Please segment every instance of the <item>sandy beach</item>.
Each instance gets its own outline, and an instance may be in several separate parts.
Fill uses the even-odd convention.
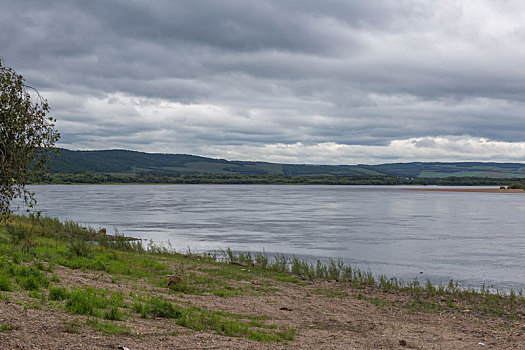
[[[524,193],[524,191],[520,189],[510,189],[488,188],[403,188],[403,190],[420,191],[424,191],[447,192],[470,192],[491,193]]]

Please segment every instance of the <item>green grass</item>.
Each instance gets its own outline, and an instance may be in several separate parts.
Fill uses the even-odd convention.
[[[156,297],[151,297],[143,303],[137,302],[133,304],[132,309],[135,313],[140,313],[142,317],[157,317],[175,319],[178,325],[191,329],[199,331],[214,331],[218,334],[234,337],[244,337],[253,340],[268,342],[280,342],[293,339],[295,333],[293,329],[288,328],[272,331],[262,329],[262,328],[273,329],[277,326],[267,326],[259,321],[254,321],[254,319],[265,319],[247,315],[239,315],[217,311],[212,311],[194,307],[185,308],[177,306],[172,303]]]
[[[13,287],[11,279],[7,274],[3,273],[1,274],[0,275],[0,291],[13,291]]]
[[[81,330],[82,325],[81,321],[77,318],[74,319],[70,321],[64,321],[65,331],[65,332],[73,334],[79,334]]]
[[[70,292],[67,298],[65,306],[67,311],[75,314],[86,315],[99,315],[96,311],[95,305],[96,297],[93,293],[89,293],[81,290]]]
[[[55,301],[59,301],[67,299],[70,295],[69,291],[65,288],[61,287],[50,287],[49,290],[49,299]]]
[[[293,340],[294,331],[287,328],[283,330],[269,331],[261,328],[271,329],[278,328],[273,325],[268,326],[259,321],[267,318],[248,315],[241,315],[217,311],[212,311],[194,307],[184,308],[157,297],[152,297],[143,302],[135,302],[132,306],[132,310],[136,313],[140,313],[142,317],[157,317],[175,319],[178,325],[198,331],[214,331],[218,334],[235,337],[245,337],[249,339],[268,342],[277,341]]]
[[[113,305],[115,306],[111,306],[111,308],[104,313],[104,318],[107,320],[118,321],[123,319],[123,314],[121,310],[117,306]]]
[[[1,325],[0,326],[0,333],[2,332],[11,331],[9,330],[13,330],[16,328],[8,324],[3,324]]]
[[[81,257],[90,258],[93,254],[94,248],[92,244],[81,237],[75,237],[70,240],[70,241],[68,245],[68,249],[71,256],[74,257]]]
[[[30,291],[37,291],[43,288],[47,288],[49,285],[49,279],[43,273],[31,266],[27,266],[17,265],[13,263],[4,261],[2,268],[0,280],[0,289],[6,291],[11,291],[13,288],[11,282],[11,276],[22,289]]]
[[[142,317],[146,318],[149,317],[173,318],[177,318],[181,317],[182,313],[182,309],[176,306],[170,302],[164,300],[156,297],[151,297],[144,304],[138,303],[133,304],[133,310],[140,313]]]
[[[50,282],[56,283],[60,283],[60,280],[57,275],[53,274],[50,278]]]
[[[214,331],[218,334],[234,337],[243,337],[251,340],[263,342],[282,342],[294,339],[295,334],[295,330],[291,328],[286,328],[278,330],[268,330],[260,328],[277,328],[275,327],[266,327],[252,321],[244,321],[237,318],[232,319],[224,317],[222,313],[191,307],[193,308],[184,309],[182,315],[177,319],[177,323],[184,327],[199,331]]]
[[[91,287],[85,287],[83,288],[76,288],[69,292],[60,291],[56,290],[56,295],[61,297],[65,295],[65,308],[69,313],[99,317],[104,317],[108,319],[121,319],[121,314],[118,308],[124,306],[123,297],[121,293],[118,293],[99,290]],[[104,312],[103,310],[110,308]]]
[[[13,233],[4,231],[3,240],[0,236],[0,254],[7,257],[16,265],[22,263],[37,260],[34,264],[38,270],[51,272],[55,264],[64,266],[74,269],[101,271],[113,274],[121,274],[136,277],[141,277],[155,275],[164,275],[170,273],[169,268],[159,261],[159,257],[145,252],[140,248],[130,248],[125,244],[126,250],[122,251],[111,248],[107,248],[102,245],[94,245],[85,238],[92,238],[97,235],[90,230],[82,230],[69,223],[57,228],[57,222],[46,220],[39,222],[35,229],[31,230],[26,227],[30,225],[29,219],[15,216],[14,220],[19,223],[11,227],[16,227],[16,232],[25,232],[27,240],[31,241],[31,249],[26,249],[14,243],[10,237]],[[53,228],[43,227],[46,222],[50,222]],[[51,262],[47,265],[42,263],[42,259]]]

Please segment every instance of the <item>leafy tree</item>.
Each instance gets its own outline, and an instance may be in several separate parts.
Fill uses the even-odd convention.
[[[9,67],[5,66],[0,58],[0,221],[6,220],[10,212],[10,202],[17,197],[21,197],[29,208],[33,207],[36,202],[33,193],[26,189],[27,182],[34,176],[40,175],[46,168],[46,162],[54,154],[54,145],[60,136],[54,127],[55,120],[48,116],[49,108],[47,101],[33,88],[25,84],[24,78]]]

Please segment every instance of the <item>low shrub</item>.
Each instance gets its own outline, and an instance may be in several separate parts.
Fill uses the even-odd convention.
[[[68,249],[71,255],[79,257],[91,257],[91,256],[93,252],[93,248],[92,244],[79,237],[74,237],[76,238],[72,238],[70,242],[69,241]]]
[[[68,290],[66,288],[60,287],[50,287],[49,290],[49,299],[52,300],[57,301],[64,300],[68,298],[70,294]]]
[[[105,319],[115,321],[121,320],[123,317],[122,313],[118,307],[116,306],[112,306],[110,309],[105,312],[104,317]]]
[[[2,273],[1,275],[0,273],[0,291],[11,291],[13,290],[12,283],[10,277]]]
[[[42,273],[38,270],[33,267],[11,265],[9,269],[11,274],[15,277],[16,282],[25,290],[31,290],[38,291],[41,287],[46,288],[49,286],[49,279]]]
[[[182,310],[171,303],[167,301],[157,298],[153,297],[148,300],[141,306],[134,304],[133,309],[141,312],[142,317],[146,318],[147,317],[176,318],[182,317]]]
[[[65,306],[67,311],[75,314],[88,315],[95,315],[94,301],[95,297],[94,293],[90,293],[84,290],[73,290],[69,295]]]

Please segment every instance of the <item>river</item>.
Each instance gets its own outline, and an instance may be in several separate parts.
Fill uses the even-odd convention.
[[[190,250],[200,252],[230,248],[239,251],[264,251],[268,253],[286,253],[309,259],[341,258],[348,264],[408,280],[416,278],[424,282],[427,278],[436,283],[446,283],[452,278],[463,285],[477,287],[483,284],[502,289],[525,289],[525,195],[513,194],[407,191],[395,186],[205,185],[47,185],[29,187],[36,192],[37,207],[44,215],[71,220],[96,228],[106,227],[109,233],[116,229],[126,235],[154,241],[160,244],[170,244],[179,251]]]

